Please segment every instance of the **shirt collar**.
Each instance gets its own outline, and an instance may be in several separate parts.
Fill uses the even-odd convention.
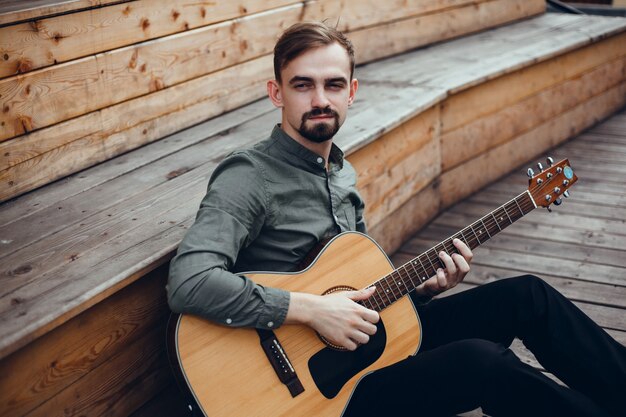
[[[292,138],[281,128],[279,123],[274,128],[271,134],[271,138],[279,145],[281,149],[298,158],[306,163],[307,167],[314,167],[318,170],[325,170],[325,161],[323,157],[313,152],[302,145]],[[331,147],[329,158],[329,172],[335,172],[343,169],[344,154],[338,146],[333,143]],[[288,162],[294,163],[295,161],[291,160]]]

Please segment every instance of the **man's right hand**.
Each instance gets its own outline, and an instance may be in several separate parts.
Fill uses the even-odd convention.
[[[312,328],[329,341],[352,351],[360,345],[368,342],[370,337],[376,333],[376,324],[380,318],[378,312],[369,309],[355,302],[371,297],[375,291],[375,286],[364,290],[340,292],[324,296],[302,293],[291,293],[291,298],[285,324],[305,324]]]

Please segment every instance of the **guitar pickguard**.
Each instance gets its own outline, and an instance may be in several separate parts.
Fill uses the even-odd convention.
[[[377,331],[367,344],[361,346],[354,351],[341,351],[328,347],[321,350],[312,356],[309,360],[308,364],[310,373],[319,391],[328,399],[334,398],[345,384],[349,380],[358,373],[375,362],[384,352],[387,340],[386,331],[381,319],[377,324]]]

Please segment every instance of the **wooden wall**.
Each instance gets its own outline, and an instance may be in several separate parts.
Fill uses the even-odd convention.
[[[540,13],[545,9],[544,0],[397,0],[384,2],[352,0],[248,0],[199,3],[186,0],[139,0],[108,5],[104,1],[92,2],[102,7],[83,10],[89,2],[82,0],[55,9],[51,7],[19,12],[0,12],[0,73],[0,202],[250,102],[265,95],[265,81],[272,76],[271,50],[281,30],[298,21],[327,19],[349,33],[359,51],[358,62],[362,63],[402,52],[406,50]],[[45,18],[46,13],[66,13]]]
[[[390,254],[443,209],[474,193],[534,156],[544,162],[548,150],[615,112],[626,104],[626,34],[622,34],[458,92],[386,134],[373,143],[348,156],[359,173],[359,186],[368,205],[366,213],[370,233]],[[494,201],[495,208],[505,201]],[[525,175],[525,170],[520,168],[520,176]]]

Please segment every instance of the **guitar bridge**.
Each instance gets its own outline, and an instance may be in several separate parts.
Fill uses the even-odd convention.
[[[297,375],[281,344],[273,331],[267,330],[257,329],[260,338],[261,346],[278,377],[281,382],[286,385],[293,398],[305,391]]]

